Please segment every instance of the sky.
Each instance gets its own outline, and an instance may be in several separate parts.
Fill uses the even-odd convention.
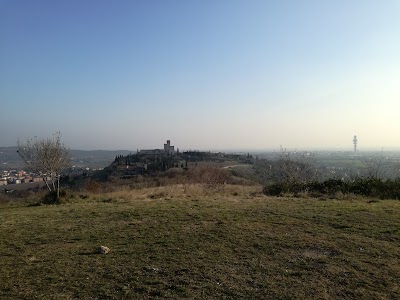
[[[357,134],[359,150],[400,147],[400,0],[287,0],[283,1],[251,0],[158,0],[135,1],[75,0],[63,1],[0,0],[0,146],[14,146],[18,140],[36,136],[45,138],[60,130],[64,143],[71,149],[102,150],[162,148],[168,138],[177,148],[203,150],[236,149],[256,150],[286,148],[352,149],[353,136]]]

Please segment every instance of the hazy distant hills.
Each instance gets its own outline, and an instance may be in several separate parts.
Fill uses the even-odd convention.
[[[93,168],[96,168],[108,166],[114,159],[118,155],[126,155],[134,151],[122,150],[115,150],[117,151],[109,150],[69,150],[72,158],[72,164],[77,166]],[[17,168],[22,166],[22,162],[20,158],[17,153],[17,147],[0,147],[0,168],[3,169],[13,168]]]

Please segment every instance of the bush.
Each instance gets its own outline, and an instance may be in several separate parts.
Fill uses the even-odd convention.
[[[101,191],[102,187],[97,181],[93,180],[90,180],[85,184],[84,189],[87,191],[93,193],[97,193]]]
[[[206,166],[201,166],[190,169],[187,174],[190,181],[194,183],[199,183],[204,184],[207,188],[212,189],[222,189],[225,184],[231,179],[231,177],[228,171],[224,169],[219,168],[205,165]]]
[[[307,185],[297,181],[283,181],[277,183],[271,184],[264,187],[263,192],[264,194],[268,195],[277,196],[281,196],[284,194],[290,193],[295,194],[302,192],[307,192]]]
[[[353,181],[345,181],[338,179],[330,179],[320,182],[315,181],[305,182],[292,181],[292,182],[285,181],[268,185],[264,187],[263,192],[265,195],[278,196],[289,193],[292,194],[296,194],[306,192],[310,193],[312,195],[329,195],[334,196],[338,194],[344,195],[348,194],[352,194],[370,197],[376,197],[382,199],[400,199],[400,178],[393,180],[389,179],[385,180],[373,177],[366,178],[359,178]]]
[[[61,190],[60,192],[60,196],[58,199],[57,195],[57,191],[53,191],[49,192],[41,199],[40,203],[43,204],[49,205],[52,204],[60,204],[63,202],[63,198],[65,198],[67,194],[65,190]]]

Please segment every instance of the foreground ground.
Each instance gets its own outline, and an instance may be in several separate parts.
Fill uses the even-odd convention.
[[[0,204],[0,299],[175,299],[184,298],[209,299],[400,299],[400,201],[376,201],[368,199],[327,200],[265,197],[258,193],[243,190],[218,192],[189,193],[186,187],[170,187],[169,190],[161,189],[92,195],[84,199],[77,196],[65,204],[54,206],[29,206],[25,203]],[[108,255],[96,254],[98,245],[106,245],[112,250]],[[182,189],[176,194],[173,189]]]

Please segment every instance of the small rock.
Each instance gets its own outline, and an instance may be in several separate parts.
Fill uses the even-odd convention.
[[[110,249],[108,247],[104,246],[99,246],[97,250],[98,253],[102,254],[106,254],[110,252]]]

